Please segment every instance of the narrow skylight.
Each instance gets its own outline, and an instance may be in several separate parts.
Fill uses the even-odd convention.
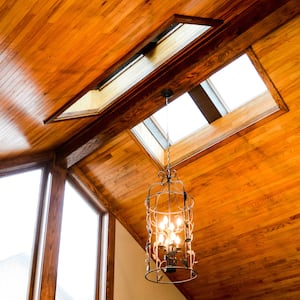
[[[151,73],[165,62],[184,48],[197,38],[204,34],[212,26],[206,25],[180,23],[175,26],[172,23],[171,30],[166,30],[163,35],[161,34],[152,41],[149,45],[149,47],[144,47],[145,54],[140,52],[130,59],[130,63],[127,62],[116,72],[95,89],[90,91],[54,119],[55,120],[67,119],[76,117],[94,115],[98,114],[116,100],[121,95]]]
[[[240,57],[219,71],[215,73],[209,78],[208,82],[218,95],[223,104],[227,107],[228,111],[232,111],[264,93],[268,90],[249,58],[246,54],[245,54]]]

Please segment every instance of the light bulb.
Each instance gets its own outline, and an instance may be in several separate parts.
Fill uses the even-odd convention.
[[[176,220],[176,224],[178,228],[179,227],[181,226],[183,222],[181,218],[179,216]]]
[[[177,246],[180,244],[180,237],[177,235],[175,238],[175,242]]]
[[[159,244],[163,244],[164,242],[164,238],[163,234],[160,234],[158,238],[158,240]]]
[[[165,224],[162,222],[159,223],[159,228],[160,230],[164,230],[165,228]]]
[[[168,224],[168,220],[169,221],[167,216],[164,216],[163,218],[163,222],[166,226]]]
[[[171,232],[170,237],[172,241],[175,241],[176,237],[175,233],[173,232]]]
[[[171,222],[169,226],[169,229],[172,231],[174,231],[175,227],[175,225]]]

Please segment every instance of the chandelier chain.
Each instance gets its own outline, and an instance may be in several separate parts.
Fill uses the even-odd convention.
[[[170,143],[169,126],[169,97],[165,97],[166,107],[166,129],[167,147],[167,173],[168,179],[169,181],[171,177],[170,164]]]

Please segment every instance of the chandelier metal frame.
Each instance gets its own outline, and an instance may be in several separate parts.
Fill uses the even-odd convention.
[[[146,226],[148,234],[148,239],[146,245],[146,269],[145,278],[149,281],[157,283],[167,284],[188,282],[196,278],[198,274],[193,267],[196,262],[195,253],[192,249],[193,233],[194,224],[193,219],[193,212],[194,200],[186,193],[183,182],[177,178],[176,170],[171,170],[170,163],[170,143],[168,125],[168,103],[169,99],[174,93],[168,89],[161,92],[166,101],[167,127],[167,147],[166,151],[167,157],[167,164],[166,169],[158,172],[159,181],[154,183],[149,186],[147,197],[145,201],[146,211]]]

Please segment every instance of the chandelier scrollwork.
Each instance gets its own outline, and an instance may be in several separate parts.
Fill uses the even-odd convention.
[[[171,170],[170,165],[170,156],[168,130],[167,135],[168,145],[167,149],[168,160],[166,170],[159,171],[158,176],[161,180],[154,183],[149,186],[147,197],[145,201],[146,209],[146,226],[148,234],[148,239],[146,245],[146,269],[145,278],[150,281],[157,283],[180,283],[189,281],[197,277],[197,272],[193,269],[196,262],[195,253],[192,249],[193,233],[194,222],[193,221],[193,212],[194,200],[186,193],[183,182],[177,178],[176,170]],[[172,91],[167,90],[162,92],[166,99],[166,107],[168,104],[168,98],[172,95]]]

